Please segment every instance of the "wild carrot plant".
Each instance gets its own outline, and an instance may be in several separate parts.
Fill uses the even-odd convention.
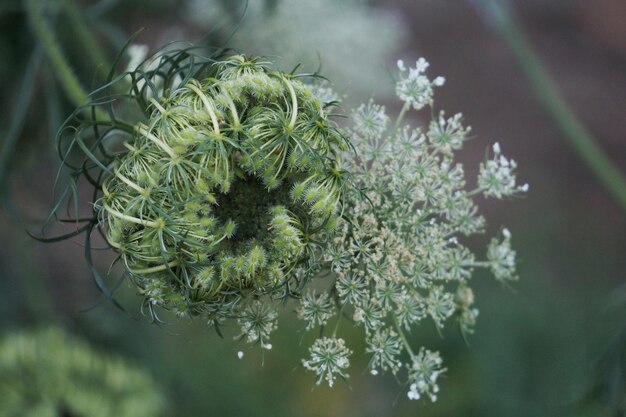
[[[479,194],[492,198],[511,197],[528,190],[516,182],[515,162],[503,156],[497,143],[480,167],[475,187],[468,189],[462,164],[455,162],[455,153],[462,149],[470,131],[459,114],[450,117],[433,111],[433,91],[445,84],[443,77],[427,78],[428,63],[422,58],[410,69],[400,61],[396,92],[404,107],[392,122],[384,107],[369,101],[351,112],[351,126],[342,128],[336,122],[337,97],[317,75],[279,72],[262,59],[219,51],[206,59],[191,49],[157,53],[117,77],[92,94],[92,102],[71,116],[59,136],[59,151],[72,181],[61,199],[69,196],[75,221],[84,224],[63,238],[86,232],[86,255],[98,284],[107,297],[113,294],[91,260],[92,234],[99,233],[116,255],[115,263],[143,299],[143,306],[155,321],[161,308],[183,317],[199,317],[218,329],[226,320],[236,320],[241,330],[237,337],[271,350],[270,335],[277,327],[279,302],[298,298],[297,315],[304,321],[306,330],[321,329],[302,365],[317,375],[317,384],[348,377],[350,345],[338,335],[340,319],[347,315],[363,329],[371,373],[403,373],[409,399],[437,398],[438,378],[445,370],[440,353],[410,343],[409,333],[428,318],[440,329],[454,318],[464,333],[472,333],[478,314],[470,281],[474,268],[489,268],[502,283],[517,279],[510,232],[506,229],[489,243],[486,256],[480,261],[463,243],[463,238],[483,231],[485,222],[473,200]],[[92,184],[92,212],[84,219],[79,212],[79,177]],[[430,108],[435,115],[424,131],[405,122],[407,112]],[[126,82],[130,84],[127,94],[110,93],[111,87]]]

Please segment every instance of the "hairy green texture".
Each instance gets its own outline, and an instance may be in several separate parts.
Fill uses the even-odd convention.
[[[139,106],[145,117],[125,116],[133,122],[123,122],[118,119],[120,96],[102,93],[115,86],[115,81],[92,94],[91,109],[107,109],[111,120],[79,118],[77,127],[68,123],[60,136],[59,150],[66,166],[74,169],[70,190],[78,188],[77,178],[84,176],[94,185],[94,216],[85,227],[90,251],[89,235],[95,230],[100,230],[144,299],[152,315],[157,306],[184,316],[204,315],[212,322],[239,316],[243,299],[262,297],[278,298],[291,295],[306,281],[298,271],[311,271],[320,250],[341,215],[342,190],[345,182],[340,156],[350,144],[330,117],[331,103],[326,103],[295,75],[270,69],[267,63],[239,55],[219,55],[201,60],[187,50],[158,54],[116,80],[130,79],[130,93],[122,97]],[[106,295],[110,295],[101,278],[93,272]],[[76,153],[84,159],[74,163]]]
[[[151,377],[122,360],[103,356],[92,350],[89,346],[57,329],[14,333],[6,336],[0,343],[0,417],[26,416],[39,417],[113,417],[153,417],[161,414],[163,402]]]

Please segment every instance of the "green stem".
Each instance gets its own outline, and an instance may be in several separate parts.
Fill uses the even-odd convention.
[[[335,326],[333,330],[332,337],[335,338],[339,328],[339,327],[343,317],[343,312],[345,308],[346,304],[345,302],[341,307],[339,311],[337,320]]]
[[[94,36],[93,33],[87,25],[84,17],[81,13],[73,0],[64,0],[64,10],[69,20],[70,26],[74,29],[76,38],[82,45],[83,50],[87,53],[99,72],[106,77],[108,70],[106,63],[108,62],[107,57]]]
[[[404,117],[410,106],[408,103],[405,103],[402,108],[398,116],[394,125],[394,127],[390,135],[388,136],[393,137],[399,128],[404,118]]]
[[[14,107],[9,129],[0,148],[0,195],[4,192],[5,182],[10,172],[11,161],[14,157],[14,151],[26,121],[27,114],[27,110],[32,100],[35,84],[35,80],[40,66],[42,55],[41,47],[35,47],[24,72],[24,76],[21,83],[18,96]]]
[[[64,57],[60,47],[52,31],[42,13],[41,6],[38,0],[26,0],[26,7],[28,18],[36,36],[52,64],[52,68],[70,100],[77,106],[86,105],[90,100],[89,95],[83,88]],[[108,120],[108,115],[97,106],[95,109],[96,118],[100,120]],[[85,111],[91,111],[88,107]]]
[[[517,23],[507,9],[500,0],[474,0],[475,4],[484,12],[495,26],[508,46],[544,108],[577,155],[587,167],[610,193],[621,207],[626,211],[626,180],[623,173],[609,158],[593,137],[577,119],[560,95],[547,72],[540,62],[521,27]]]
[[[37,38],[42,45],[49,59],[69,98],[73,101],[75,105],[84,105],[88,100],[88,95],[83,89],[64,57],[54,34],[48,25],[43,15],[39,2],[36,0],[26,0],[26,7],[29,20]]]
[[[409,354],[409,355],[412,360],[415,356],[415,355],[402,329],[395,315],[393,317],[394,325],[396,329],[405,348]]]

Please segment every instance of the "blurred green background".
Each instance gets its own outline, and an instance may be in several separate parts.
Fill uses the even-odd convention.
[[[520,182],[530,182],[531,190],[523,200],[481,203],[491,236],[504,224],[512,231],[521,280],[512,289],[499,287],[487,274],[477,273],[473,282],[481,317],[468,345],[452,328],[441,337],[426,323],[413,337],[414,343],[440,349],[448,370],[441,382],[442,391],[436,403],[407,401],[404,391],[391,376],[369,376],[357,328],[346,335],[353,351],[350,382],[331,388],[314,386],[313,377],[298,365],[311,341],[286,307],[272,340],[275,349],[264,354],[231,339],[236,330],[227,328],[223,340],[199,320],[188,322],[166,317],[169,324],[160,328],[147,322],[132,289],[124,284],[117,295],[127,314],[102,299],[84,263],[80,239],[46,246],[27,237],[25,230],[35,231],[48,212],[58,162],[54,149],[54,133],[74,107],[40,48],[22,0],[0,1],[0,121],[0,332],[54,322],[91,341],[98,348],[127,357],[151,372],[167,396],[167,416],[481,416],[626,416],[626,213],[583,164],[538,101],[509,48],[495,29],[498,22],[480,6],[481,1],[423,0],[251,0],[244,15],[244,2],[223,0],[41,1],[45,17],[79,81],[88,89],[96,87],[123,43],[139,28],[145,28],[135,42],[149,45],[152,51],[166,42],[183,39],[216,46],[231,46],[247,52],[270,55],[286,70],[301,61],[306,69],[321,68],[345,97],[346,109],[372,96],[396,113],[391,75],[398,57],[410,62],[423,55],[431,62],[430,74],[446,76],[447,84],[435,96],[435,108],[464,114],[476,137],[462,153],[469,175],[482,159],[486,148],[497,139],[507,155],[518,161]],[[626,4],[621,0],[518,0],[509,2],[545,68],[572,111],[626,176]],[[487,237],[475,240],[474,250],[481,254]],[[241,348],[247,353],[240,361],[235,353]],[[100,261],[103,268],[111,258],[104,255]]]

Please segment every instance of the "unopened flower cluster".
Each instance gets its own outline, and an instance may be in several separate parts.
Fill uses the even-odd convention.
[[[339,218],[342,182],[341,153],[347,149],[345,140],[330,117],[327,110],[311,89],[292,75],[272,70],[262,60],[233,55],[212,63],[203,79],[191,79],[159,99],[148,96],[149,120],[135,125],[135,136],[123,143],[125,150],[116,157],[102,187],[103,195],[96,206],[108,242],[119,254],[128,275],[144,297],[151,311],[158,307],[173,311],[182,317],[202,315],[213,325],[226,318],[236,318],[241,322],[243,338],[269,348],[267,336],[275,327],[276,313],[258,299],[263,297],[280,298],[290,294],[297,285],[293,269],[306,269],[315,250],[314,241],[323,241],[323,235],[334,229]],[[142,88],[151,80],[140,80]]]
[[[403,373],[409,399],[430,398],[433,402],[437,398],[439,376],[446,371],[439,353],[413,344],[411,333],[423,322],[429,321],[442,330],[449,322],[456,321],[464,333],[472,333],[478,314],[470,281],[474,268],[489,268],[497,280],[504,282],[516,280],[515,252],[511,247],[511,233],[506,229],[488,245],[485,260],[480,260],[462,242],[468,236],[483,232],[485,222],[473,200],[476,195],[498,198],[511,197],[528,190],[528,185],[517,185],[514,161],[504,157],[498,144],[493,145],[493,156],[481,163],[475,188],[468,187],[463,166],[455,160],[455,152],[462,149],[470,132],[459,113],[448,117],[444,112],[436,113],[426,130],[413,127],[403,120],[407,111],[432,107],[434,90],[445,83],[441,76],[431,81],[426,74],[428,63],[422,58],[409,70],[400,60],[396,92],[403,105],[400,115],[392,123],[383,106],[370,101],[353,111],[353,126],[349,134],[358,156],[347,160],[346,167],[355,185],[347,191],[344,209],[349,221],[342,222],[323,258],[335,281],[329,291],[317,294],[310,292],[302,297],[298,313],[310,329],[325,325],[348,314],[364,331],[371,374],[390,372],[399,377]],[[311,358],[303,361],[304,366],[318,374],[318,383],[325,379],[331,386],[336,377],[346,378],[350,351],[338,334],[336,324],[332,335],[319,338],[310,349]]]

